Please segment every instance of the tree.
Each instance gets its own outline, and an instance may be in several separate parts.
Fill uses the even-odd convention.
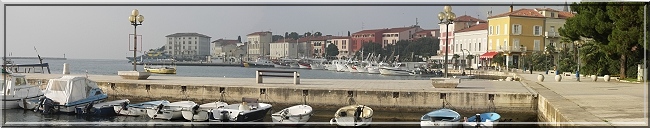
[[[241,40],[241,36],[238,36],[238,40],[237,38],[238,42],[242,43],[240,42],[243,42]]]
[[[286,31],[284,37],[289,37],[289,33],[287,32]]]
[[[301,37],[300,36],[297,32],[291,32],[288,37],[288,38],[292,38],[292,39],[296,40]]]
[[[382,47],[381,44],[369,42],[370,43],[364,43],[362,47],[363,50],[364,48],[364,52],[369,54],[371,53],[378,54],[382,54],[383,56],[387,56],[391,53],[387,53]]]
[[[315,31],[314,36],[322,36],[322,33],[320,32],[316,32]]]
[[[325,51],[326,55],[325,54],[326,58],[328,56],[337,56],[339,54],[339,50],[337,46],[334,44],[332,43],[327,46]]]
[[[609,58],[606,59],[618,59],[619,75],[623,80],[629,74],[634,74],[627,71],[631,66],[641,62],[640,61],[628,63],[628,60],[633,59],[640,58],[639,55],[642,50],[634,50],[634,49],[642,46],[642,20],[643,12],[642,3],[635,3],[627,2],[623,3],[617,2],[602,3],[582,2],[579,4],[575,3],[571,5],[572,10],[576,11],[578,13],[573,17],[568,19],[563,27],[559,31],[562,36],[569,38],[569,41],[574,41],[583,40],[583,38],[593,39],[595,44],[591,44],[590,48],[597,48],[606,51],[605,53]],[[595,65],[590,63],[584,66],[590,65],[589,66]],[[581,59],[585,55],[581,53]]]
[[[284,38],[283,36],[279,35],[272,35],[272,42],[274,42]]]
[[[308,37],[313,35],[312,34],[311,32],[306,32],[305,34],[304,32],[304,37]]]

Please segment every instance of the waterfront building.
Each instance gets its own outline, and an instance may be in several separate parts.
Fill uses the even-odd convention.
[[[241,43],[237,40],[220,39],[213,41],[211,43],[211,56],[214,57],[220,56],[221,57],[231,56],[235,56],[235,51],[238,45],[238,43]]]
[[[247,35],[247,44],[246,42],[248,54],[247,58],[250,60],[254,60],[259,57],[266,56],[270,54],[270,50],[269,48],[272,41],[272,32],[268,31],[264,31],[260,32],[257,32],[251,33]]]
[[[529,9],[524,8],[514,11],[512,6],[510,6],[510,11],[505,13],[489,17],[488,40],[488,52],[496,52],[503,53],[505,56],[506,67],[518,68],[522,65],[520,64],[521,57],[536,51],[545,51],[546,46],[555,44],[559,42],[560,37],[556,29],[561,28],[568,17],[573,17],[572,13],[563,11],[559,11],[547,8]]]
[[[202,34],[196,33],[177,33],[165,36],[167,38],[167,42],[165,45],[165,52],[173,56],[178,57],[201,57],[210,55],[210,41],[211,37]]]
[[[297,58],[298,56],[297,51],[298,53],[298,42],[297,44],[296,40],[290,39],[280,39],[280,40],[270,43],[270,57],[271,59],[288,58]]]
[[[478,69],[478,67],[482,66],[486,63],[484,61],[480,61],[479,56],[487,52],[488,42],[487,44],[488,23],[483,23],[477,22],[476,25],[472,25],[471,27],[457,31],[456,31],[455,35],[455,40],[454,44],[459,47],[454,47],[455,54],[461,55],[458,62],[466,68]],[[469,55],[473,55],[475,57],[470,59],[465,58]]]
[[[384,47],[389,45],[393,45],[397,43],[398,41],[403,40],[411,40],[415,37],[415,33],[422,31],[424,30],[415,24],[414,26],[397,28],[392,28],[385,30],[382,34],[382,47]]]
[[[350,40],[351,38],[348,36],[336,36],[329,39],[328,38],[328,43],[331,43],[336,45],[338,49],[339,53],[336,57],[341,58],[346,57],[344,58],[349,58],[353,56],[352,51],[351,53]]]
[[[312,57],[316,58],[320,58],[323,57],[327,43],[327,40],[331,39],[332,37],[331,35],[328,35],[324,36],[314,36],[310,39],[311,49],[312,47],[311,51],[313,51]]]
[[[412,39],[416,40],[420,38],[424,38],[428,37],[436,39],[440,36],[440,29],[432,29],[430,30],[424,30],[417,32],[416,33],[414,38]]]
[[[440,32],[440,36],[438,36],[438,39],[440,39],[440,48],[437,52],[438,56],[437,56],[432,59],[437,60],[444,61],[445,50],[449,50],[448,54],[447,55],[448,59],[447,64],[452,64],[453,59],[452,58],[455,53],[461,53],[460,51],[456,51],[457,44],[453,43],[455,42],[455,31],[459,31],[460,30],[472,27],[472,26],[477,25],[477,22],[482,23],[487,23],[487,21],[483,20],[470,16],[466,15],[461,16],[457,17],[453,20],[453,24],[450,24],[448,29],[447,30],[447,25],[443,24],[439,24]],[[450,41],[447,45],[446,41]],[[445,49],[446,46],[449,49]],[[447,66],[450,67],[454,67],[452,66]]]

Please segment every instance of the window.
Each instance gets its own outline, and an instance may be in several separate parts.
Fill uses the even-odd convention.
[[[493,35],[493,26],[489,26],[489,31],[488,29],[489,35]]]
[[[512,34],[515,35],[520,35],[521,33],[521,25],[519,24],[514,24],[512,28]]]
[[[555,32],[555,26],[550,26],[550,30],[548,31],[552,32]]]
[[[555,17],[555,13],[553,12],[551,12],[551,17],[555,18],[553,17]]]
[[[534,40],[534,50],[536,51],[540,51],[540,40]]]
[[[513,40],[513,46],[520,46],[519,41],[520,40],[516,38],[514,39]]]
[[[170,40],[169,44],[173,44],[172,43]]]
[[[534,26],[534,35],[536,36],[540,36],[541,34],[541,26]]]
[[[480,51],[481,49],[481,43],[478,43],[478,47],[477,51]]]
[[[196,49],[198,49],[196,45],[195,48]]]
[[[499,26],[496,26],[496,33],[495,31],[496,35],[499,35]]]
[[[508,35],[508,30],[507,32],[508,28],[508,25],[506,24],[504,24],[504,30],[503,28],[504,32],[504,35]]]
[[[169,49],[172,49],[172,46],[169,46]]]
[[[346,45],[346,40],[343,40],[342,43],[342,45]]]
[[[498,38],[496,41],[496,48],[494,49],[500,49],[501,44],[499,43],[500,41]]]

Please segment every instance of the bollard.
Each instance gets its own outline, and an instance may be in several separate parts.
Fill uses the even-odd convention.
[[[65,63],[63,65],[63,74],[66,74],[64,75],[70,74],[69,69],[69,64]]]

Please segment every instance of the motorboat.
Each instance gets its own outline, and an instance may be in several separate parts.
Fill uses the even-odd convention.
[[[152,101],[134,104],[124,103],[119,106],[113,106],[113,110],[119,115],[136,116],[147,115],[146,109],[151,109],[160,105],[161,104],[169,104],[170,102],[166,100],[158,100],[156,101]]]
[[[343,126],[369,126],[372,121],[373,111],[370,107],[363,105],[349,105],[338,109],[334,116],[335,117],[330,120],[330,124],[334,125]]]
[[[383,75],[403,76],[408,76],[412,75],[412,71],[409,70],[406,66],[406,64],[401,63],[397,63],[394,67],[386,66],[379,67],[380,74]]]
[[[185,109],[181,111],[183,118],[190,121],[208,121],[210,116],[213,109],[217,109],[222,108],[227,105],[229,105],[227,103],[218,101],[219,102],[214,102],[198,105],[198,104],[191,107],[191,109]]]
[[[31,109],[35,108],[36,104],[30,104],[26,101],[34,100],[38,100],[44,94],[38,86],[28,84],[26,79],[24,75],[20,74],[16,74],[3,71],[3,80],[1,81],[3,86],[3,91],[1,92],[3,96],[2,101],[0,104],[0,108],[5,109],[23,108],[27,109]]]
[[[104,102],[93,104],[92,103],[86,106],[78,106],[75,111],[78,115],[83,115],[102,116],[113,116],[117,115],[116,111],[114,111],[114,106],[120,106],[124,104],[128,104],[130,102],[127,98],[122,100],[117,100]]]
[[[79,76],[71,76],[67,75],[57,79],[50,79],[46,88],[44,91],[44,97],[41,99],[37,108],[44,114],[48,114],[60,112],[69,113],[73,113],[77,107],[86,107],[93,104],[99,103],[109,97],[104,93],[101,88],[98,87],[97,83],[85,77]]]
[[[365,67],[367,72],[369,73],[367,74],[380,74],[379,67],[380,66],[376,63],[371,63]]]
[[[477,123],[479,128],[491,128],[496,126],[501,116],[497,113],[493,112],[487,112],[485,113],[477,114],[474,116],[467,118],[463,123],[465,127],[477,127]],[[478,118],[479,120],[476,119]]]
[[[281,110],[270,115],[273,122],[280,123],[286,125],[302,125],[309,120],[312,115],[312,111],[313,111],[312,107],[308,105],[296,105]]]
[[[144,68],[145,71],[147,72],[161,74],[176,74],[176,67],[174,66],[157,66],[145,65]]]
[[[253,122],[262,121],[272,107],[272,105],[265,103],[261,103],[257,102],[257,99],[253,100],[245,100],[239,104],[231,104],[218,109],[212,109],[212,117],[209,121],[224,122]]]
[[[425,128],[426,127],[456,127],[460,126],[460,121],[461,117],[460,114],[453,110],[444,108],[442,109],[435,110],[425,114],[421,117],[420,122],[421,127]]]
[[[161,119],[170,120],[183,118],[181,110],[188,110],[192,108],[192,107],[196,105],[196,103],[192,101],[177,101],[179,102],[165,103],[161,104],[155,107],[148,109],[146,109],[147,113],[148,116],[153,119]]]

